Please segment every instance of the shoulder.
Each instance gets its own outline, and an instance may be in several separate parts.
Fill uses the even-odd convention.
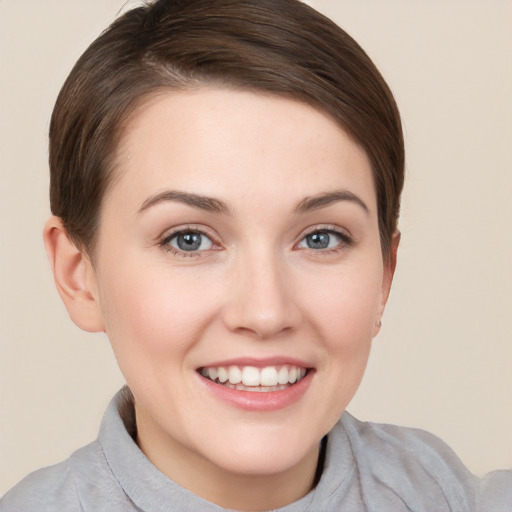
[[[337,427],[345,432],[349,440],[359,473],[359,477],[363,487],[372,495],[378,487],[380,492],[391,492],[398,496],[414,510],[432,510],[432,504],[436,505],[436,510],[457,510],[485,512],[512,512],[512,470],[494,471],[481,480],[473,475],[449,446],[435,435],[420,429],[360,421],[346,412]]]
[[[512,469],[510,470],[500,470],[494,471],[485,476],[480,483],[478,497],[478,510],[483,512],[487,511],[498,512],[512,512]]]
[[[0,512],[63,512],[82,512],[89,509],[87,505],[93,495],[100,499],[103,494],[112,491],[112,482],[113,477],[106,462],[99,442],[94,442],[76,451],[66,461],[40,469],[28,475],[7,493],[0,502]]]
[[[373,493],[379,488],[380,492],[392,492],[397,495],[406,503],[414,505],[413,510],[427,510],[434,504],[441,510],[474,510],[477,497],[479,483],[477,478],[468,470],[454,452],[439,438],[423,430],[392,425],[359,421],[345,412],[339,425],[346,431],[353,452],[363,485]]]
[[[28,475],[7,493],[0,502],[0,512],[14,512],[18,511],[31,512],[41,511],[54,512],[66,510],[70,512],[81,511],[69,459],[58,464],[40,469]]]

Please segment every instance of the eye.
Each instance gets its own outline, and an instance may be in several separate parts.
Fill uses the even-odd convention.
[[[185,252],[203,251],[213,248],[213,241],[205,234],[197,231],[180,231],[169,236],[163,241],[163,245],[168,245],[177,250]]]
[[[307,235],[302,239],[298,245],[299,248],[307,248],[316,250],[331,249],[337,247],[344,242],[347,243],[346,237],[342,236],[341,234],[331,230],[318,230]]]

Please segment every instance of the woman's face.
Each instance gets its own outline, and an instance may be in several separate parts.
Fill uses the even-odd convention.
[[[327,116],[309,106],[291,100],[232,90],[204,89],[198,92],[167,93],[146,103],[131,120],[119,146],[117,175],[103,203],[92,287],[105,328],[127,382],[135,396],[139,443],[151,460],[171,477],[174,468],[201,467],[237,474],[265,475],[288,471],[307,461],[316,461],[319,440],[331,429],[355,393],[362,376],[390,285],[392,270],[383,264],[378,227],[376,198],[369,161],[363,151]]]

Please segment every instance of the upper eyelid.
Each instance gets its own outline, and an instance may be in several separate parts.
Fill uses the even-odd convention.
[[[175,236],[180,234],[189,232],[198,233],[206,236],[212,240],[213,242],[218,243],[219,239],[218,235],[212,230],[203,226],[197,226],[193,224],[166,229],[158,238],[161,242],[169,240]]]
[[[317,225],[311,226],[302,231],[302,232],[299,236],[299,241],[303,239],[304,237],[316,232],[324,231],[325,232],[331,232],[353,239],[353,236],[349,230],[336,225],[324,224]]]

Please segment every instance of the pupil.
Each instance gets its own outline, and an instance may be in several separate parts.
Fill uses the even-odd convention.
[[[323,233],[319,232],[321,233],[316,233],[312,234],[307,237],[307,244],[309,248],[316,249],[320,249],[327,248],[329,244],[330,238],[328,233]]]
[[[197,233],[189,233],[178,236],[177,242],[180,249],[187,251],[196,250],[200,247],[201,243],[201,235]]]

